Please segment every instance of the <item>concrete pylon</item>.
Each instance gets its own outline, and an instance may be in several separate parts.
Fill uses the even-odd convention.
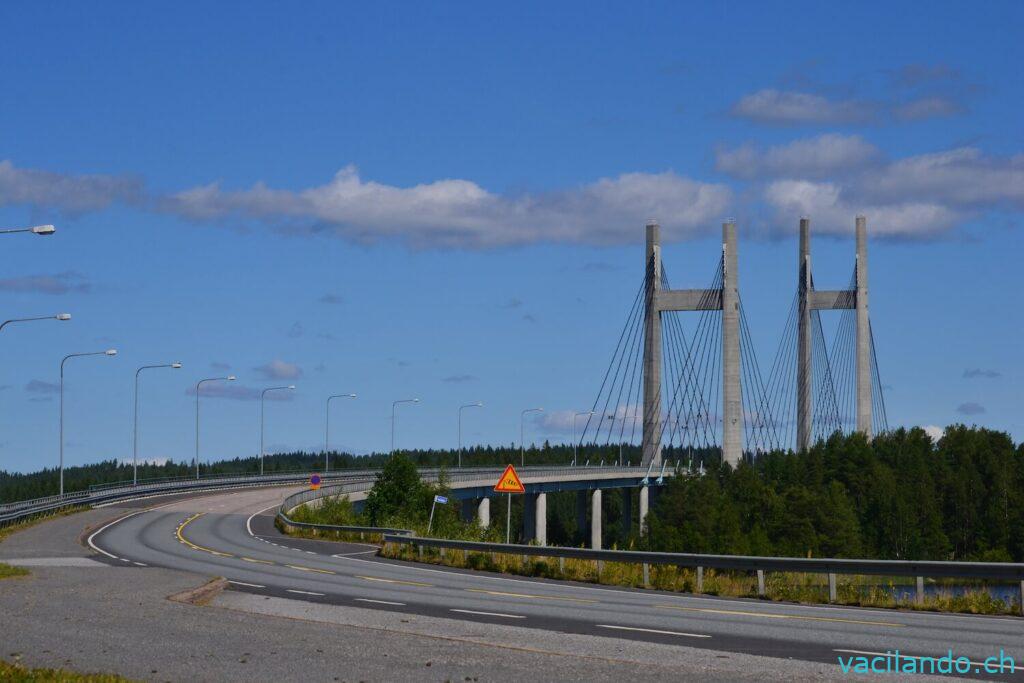
[[[735,468],[742,458],[742,404],[740,378],[740,350],[737,240],[735,223],[730,221],[723,224],[722,344],[723,445],[723,460]]]
[[[868,308],[868,272],[866,218],[860,214],[856,219],[856,380],[857,430],[863,434],[870,440],[872,436],[872,393],[871,338]]]
[[[856,252],[855,285],[853,289],[835,290],[815,290],[812,277],[810,247],[810,220],[805,217],[800,220],[796,382],[797,390],[797,450],[802,451],[811,447],[813,436],[813,374],[811,314],[815,310],[831,310],[856,309],[855,361],[856,429],[870,439],[872,435],[872,371],[871,338],[868,307],[868,277],[866,217],[856,216]]]
[[[797,402],[797,440],[796,447],[798,452],[806,451],[811,445],[812,435],[812,373],[811,369],[812,335],[810,296],[811,288],[810,239],[810,219],[804,217],[800,219],[798,281],[797,358],[797,376],[796,380]]]
[[[658,223],[650,220],[646,227],[645,267],[650,276],[646,294],[643,369],[644,403],[643,442],[643,464],[661,465],[662,411],[661,374],[662,362],[662,333],[661,314],[666,311],[691,311],[722,310],[722,318],[722,449],[724,461],[735,467],[742,458],[743,417],[740,378],[740,350],[737,240],[735,222],[729,221],[723,224],[722,251],[723,280],[721,289],[665,290],[661,288],[661,260]]]
[[[660,227],[656,221],[649,221],[646,226],[645,270],[648,278],[645,307],[644,351],[642,364],[643,368],[643,397],[644,403],[642,433],[642,463],[654,462],[656,466],[661,464],[662,406],[661,394],[662,338],[661,313],[657,305],[657,295],[661,287]]]

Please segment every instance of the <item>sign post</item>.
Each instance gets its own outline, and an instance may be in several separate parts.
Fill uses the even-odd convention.
[[[526,490],[513,466],[509,463],[493,490],[498,493],[508,493],[508,504],[506,524],[506,544],[510,544],[511,506],[511,496],[513,493],[518,494],[523,494]]]
[[[435,495],[433,499],[428,525],[427,534],[429,535],[432,526],[432,522],[434,515],[435,507],[437,503],[444,504],[448,504],[448,498],[444,496],[439,495]]]

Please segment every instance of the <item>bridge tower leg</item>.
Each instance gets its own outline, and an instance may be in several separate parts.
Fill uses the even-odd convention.
[[[796,447],[798,452],[806,451],[811,445],[812,433],[812,392],[811,369],[812,338],[811,311],[809,296],[811,289],[810,234],[810,220],[805,217],[800,219],[799,269],[798,296],[797,365],[797,442]]]
[[[868,309],[868,273],[866,219],[863,215],[856,217],[856,362],[857,429],[870,440],[872,436],[872,388],[871,343]]]
[[[657,468],[661,464],[662,408],[661,392],[662,340],[661,313],[656,307],[656,296],[661,287],[660,229],[657,222],[649,221],[646,226],[645,266],[648,282],[645,297],[644,347],[643,352],[643,400],[642,463],[647,464],[653,462]]]
[[[743,424],[740,376],[740,353],[738,271],[736,224],[730,221],[723,224],[723,273],[722,296],[722,334],[723,460],[736,468],[742,457],[742,436]]]

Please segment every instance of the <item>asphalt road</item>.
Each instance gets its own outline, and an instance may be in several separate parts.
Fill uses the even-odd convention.
[[[785,604],[603,587],[425,566],[376,558],[372,546],[294,539],[280,535],[271,523],[277,505],[290,490],[262,488],[167,502],[129,514],[91,534],[87,542],[109,563],[127,567],[160,567],[228,578],[235,592],[257,597],[268,605],[276,598],[322,605],[338,605],[483,624],[506,625],[538,630],[551,637],[573,634],[680,646],[723,653],[744,654],[835,665],[837,658],[896,651],[912,656],[944,656],[950,649],[979,663],[1003,650],[1019,664],[1015,672],[989,675],[973,670],[968,676],[1000,680],[1024,680],[1024,620],[1010,617],[990,617]],[[246,599],[239,594],[226,600],[234,608],[245,608]]]

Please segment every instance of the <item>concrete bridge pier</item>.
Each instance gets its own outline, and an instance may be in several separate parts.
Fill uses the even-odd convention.
[[[546,493],[539,493],[535,495],[534,506],[534,511],[535,531],[534,538],[539,546],[547,546],[546,525]]]
[[[641,537],[646,535],[646,524],[649,505],[649,486],[641,486],[639,493],[639,534]]]
[[[591,495],[591,523],[590,527],[591,545],[591,549],[601,549],[602,545],[602,508],[601,504],[602,498],[602,493],[601,489],[594,489]]]
[[[477,510],[477,517],[479,526],[485,529],[490,527],[490,498],[484,497],[479,502]]]

